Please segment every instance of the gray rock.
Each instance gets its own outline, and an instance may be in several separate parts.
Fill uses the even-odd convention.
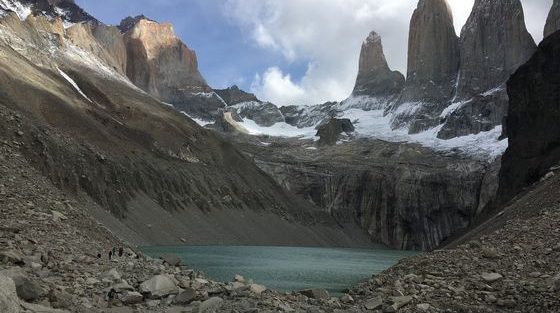
[[[489,282],[494,282],[499,280],[503,278],[503,277],[501,274],[497,273],[486,273],[486,272],[481,274],[481,277],[484,281]]]
[[[212,297],[205,301],[200,304],[198,311],[199,313],[210,312],[214,312],[220,309],[224,301],[222,298],[218,297]]]
[[[376,32],[372,31],[362,45],[359,62],[359,68],[355,86],[353,91],[353,95],[358,96],[384,97],[389,98],[396,96],[402,91],[405,79],[403,75],[397,71],[391,71],[387,63],[383,50],[381,38]]]
[[[28,311],[32,313],[69,313],[69,311],[47,307],[41,305],[28,303],[22,302],[22,307],[26,309]]]
[[[381,308],[383,304],[383,299],[380,297],[376,297],[374,298],[369,300],[365,302],[364,307],[368,310],[376,310]]]
[[[243,102],[227,108],[228,112],[229,111],[235,112],[239,117],[253,120],[256,123],[261,126],[269,127],[277,123],[284,122],[285,120],[284,116],[280,110],[277,106],[269,102],[251,101],[253,102]]]
[[[21,270],[17,268],[6,270],[0,272],[0,275],[3,275],[12,279],[15,284],[18,297],[25,301],[34,301],[40,299],[44,294],[44,292],[38,283],[29,279],[25,273]]]
[[[341,302],[347,304],[353,303],[354,301],[353,297],[347,294],[345,294],[341,296],[340,299]]]
[[[9,264],[20,265],[24,265],[24,261],[23,260],[24,256],[19,252],[15,250],[0,250],[0,263]]]
[[[249,290],[253,293],[259,295],[263,293],[263,292],[267,290],[267,287],[266,287],[262,285],[256,284],[252,284],[249,286]]]
[[[119,272],[114,268],[112,268],[112,269],[106,272],[101,274],[101,277],[102,279],[106,279],[112,281],[117,281],[121,280],[121,276]]]
[[[0,274],[0,307],[3,313],[20,313],[21,311],[19,300],[16,291],[16,287],[12,279],[4,275]]]
[[[431,307],[430,304],[426,303],[420,303],[422,304],[417,304],[416,307],[418,309],[421,311],[425,312],[429,311],[430,307]]]
[[[138,292],[134,291],[130,291],[129,292],[125,292],[125,293],[120,295],[119,299],[126,305],[141,303],[143,300],[143,295]]]
[[[560,0],[554,0],[554,1],[548,16],[544,30],[544,38],[548,37],[549,36],[560,29]]]
[[[401,296],[397,297],[391,297],[390,300],[391,304],[383,306],[383,312],[387,312],[388,313],[393,312],[397,312],[397,311],[411,302],[413,298],[410,296]]]
[[[317,299],[328,299],[331,297],[330,296],[327,290],[319,288],[311,288],[313,289],[308,289],[300,291],[298,292],[300,293],[308,297],[308,298]]]
[[[174,254],[164,254],[159,258],[162,260],[166,263],[171,266],[177,266],[181,265],[182,259],[178,256]]]
[[[177,294],[179,291],[178,287],[175,284],[172,279],[167,276],[163,275],[157,275],[146,281],[141,284],[139,289],[142,294],[147,294],[151,298],[155,299],[159,298],[164,297],[171,294]]]
[[[195,300],[196,296],[196,292],[194,289],[190,288],[186,288],[173,299],[173,303],[178,304],[188,304]]]

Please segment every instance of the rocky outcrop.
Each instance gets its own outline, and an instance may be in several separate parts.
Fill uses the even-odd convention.
[[[446,0],[420,0],[411,20],[408,47],[408,62],[407,77],[404,89],[400,99],[393,109],[394,115],[391,127],[396,128],[408,126],[411,133],[415,133],[435,125],[439,122],[438,116],[445,107],[448,101],[452,98],[459,65],[459,43],[454,29],[452,13]]]
[[[555,32],[559,30],[560,30],[560,1],[558,0],[554,0],[553,5],[550,11],[545,25],[544,32],[544,36],[545,38],[551,35]]]
[[[462,30],[460,43],[461,53],[460,79],[458,84],[457,99],[469,99],[474,96],[502,85],[517,68],[528,60],[535,50],[536,46],[525,25],[523,9],[520,0],[506,0],[502,1],[486,0],[476,0],[470,16]]]
[[[397,71],[390,70],[384,55],[381,38],[377,33],[372,31],[362,45],[359,62],[359,68],[356,83],[353,91],[353,95],[360,96],[365,96],[391,98],[399,94],[403,87],[405,79],[403,75]]]
[[[234,86],[224,89],[214,89],[214,92],[220,96],[228,106],[235,105],[244,102],[260,102],[254,94],[243,91],[238,86],[234,85]]]
[[[499,194],[502,201],[509,200],[524,188],[536,182],[549,172],[551,167],[557,165],[560,160],[560,125],[558,121],[560,117],[560,32],[556,32],[541,42],[537,51],[525,65],[521,66],[508,82],[508,92],[510,100],[506,121],[509,146],[502,159],[502,168],[500,172],[500,181]]]
[[[332,118],[327,122],[319,126],[317,132],[316,136],[320,138],[318,142],[319,145],[333,145],[337,143],[341,138],[343,134],[348,138],[348,137],[355,129],[352,123],[349,119],[342,119]]]
[[[72,0],[4,0],[0,2],[0,8],[17,11],[20,16],[25,11],[25,14],[30,13],[33,15],[40,15],[54,17],[60,17],[64,20],[70,23],[88,22],[99,23],[99,21],[81,8]],[[27,8],[29,10],[23,10],[23,8]],[[19,18],[23,18],[26,16],[21,16]]]
[[[127,75],[134,84],[143,90],[163,101],[172,104],[180,110],[202,117],[216,116],[218,109],[225,107],[225,103],[212,91],[198,70],[197,58],[195,52],[187,47],[175,34],[172,25],[167,23],[158,23],[143,16],[139,16],[135,18],[128,18],[122,21],[119,29],[124,32],[125,43],[127,48]]]
[[[269,127],[277,123],[284,122],[285,120],[284,116],[280,110],[277,106],[269,102],[252,101],[250,102],[242,102],[227,108],[227,111],[235,112],[238,117],[244,118],[251,119],[260,126]]]

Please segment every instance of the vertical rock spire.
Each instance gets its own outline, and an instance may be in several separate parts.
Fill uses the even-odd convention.
[[[420,0],[411,20],[410,25],[408,48],[408,64],[406,84],[397,108],[398,113],[393,120],[393,127],[400,127],[411,123],[411,132],[419,131],[433,124],[431,113],[441,110],[452,96],[459,65],[459,45],[458,38],[455,32],[452,13],[446,0]]]
[[[460,77],[458,87],[458,98],[467,99],[503,84],[514,71],[521,65],[526,62],[536,49],[535,42],[527,30],[525,25],[523,9],[520,0],[476,0],[470,16],[462,30],[460,39],[461,59]]]
[[[353,94],[357,96],[386,97],[391,97],[399,94],[403,88],[404,80],[404,76],[397,71],[391,71],[387,63],[383,50],[381,38],[376,32],[372,31],[362,45],[359,62],[359,69]]]

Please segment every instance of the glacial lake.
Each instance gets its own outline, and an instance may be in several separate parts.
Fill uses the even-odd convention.
[[[327,248],[283,247],[255,246],[161,246],[157,247],[145,247],[140,250],[150,256],[156,258],[166,253],[172,253],[181,257],[184,262],[196,270],[204,272],[210,279],[225,282],[231,281],[236,274],[244,276],[246,280],[250,279],[254,282],[278,291],[294,291],[310,288],[323,288],[334,294],[338,294],[345,290],[369,279],[372,275],[377,274],[395,264],[401,259],[414,255],[417,252],[380,249],[349,249]]]

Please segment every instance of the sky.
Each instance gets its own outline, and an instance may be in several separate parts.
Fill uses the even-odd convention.
[[[322,103],[328,101],[341,101],[349,96],[353,88],[358,69],[359,54],[362,42],[373,29],[381,35],[389,66],[406,74],[407,45],[409,21],[417,3],[413,0],[156,0],[75,0],[79,5],[104,23],[115,25],[124,17],[142,14],[157,21],[172,23],[177,34],[190,48],[196,51],[201,72],[212,88],[224,88],[235,84],[247,91],[255,93],[260,99],[280,105]],[[527,28],[537,43],[541,41],[543,29],[552,0],[522,0]],[[457,35],[469,16],[474,0],[448,0],[453,12]]]

